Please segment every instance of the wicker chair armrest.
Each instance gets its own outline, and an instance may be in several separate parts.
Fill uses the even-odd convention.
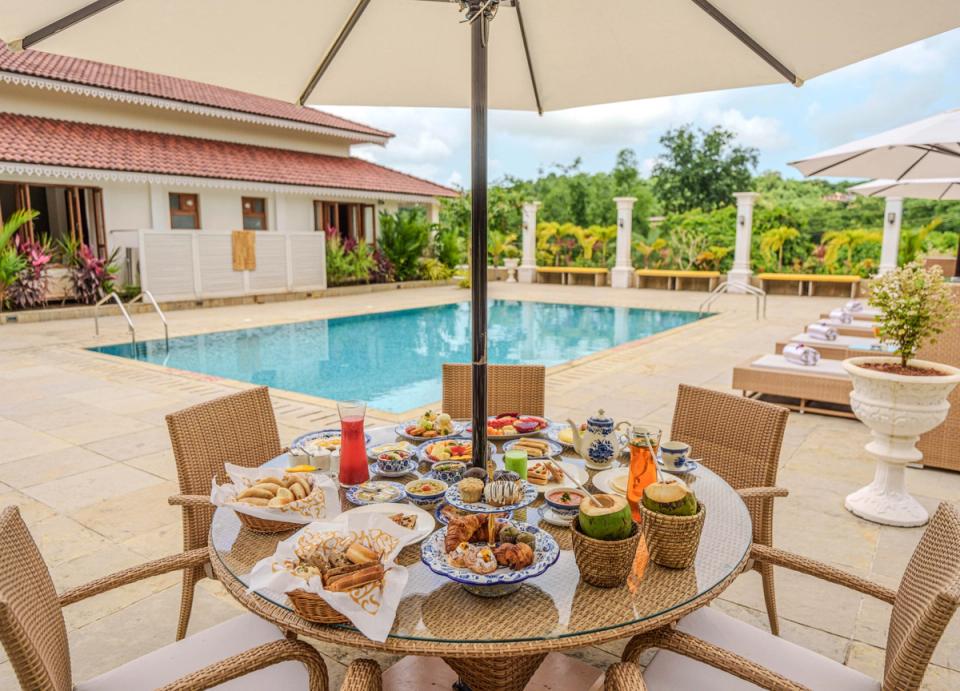
[[[353,661],[348,667],[339,691],[382,691],[382,673],[378,664],[370,659],[359,658]]]
[[[774,487],[753,487],[749,488],[744,488],[736,490],[738,495],[743,499],[760,498],[767,498],[784,497],[788,496],[789,492],[786,488]]]
[[[879,599],[890,604],[894,603],[897,594],[896,590],[859,576],[854,575],[825,563],[779,549],[757,544],[753,544],[751,551],[751,557],[758,562],[763,562],[786,568],[844,586]]]
[[[129,568],[100,578],[80,586],[69,589],[59,595],[59,602],[62,607],[79,601],[105,592],[120,586],[128,584],[150,577],[186,568],[203,564],[209,561],[208,549],[204,547],[174,555],[168,556]]]
[[[647,688],[643,680],[639,666],[630,662],[620,662],[610,665],[605,673],[603,691],[645,691]]]
[[[209,496],[197,495],[187,495],[179,494],[168,497],[168,504],[176,506],[213,506]]]
[[[777,691],[809,691],[808,687],[799,684],[748,659],[691,635],[667,626],[634,637],[628,644],[623,654],[623,660],[636,661],[643,650],[653,647],[671,651],[704,663],[726,673],[740,678],[766,689]]]
[[[328,691],[328,673],[322,657],[313,647],[303,641],[286,639],[263,644],[217,662],[183,677],[174,682],[162,687],[161,691],[190,691],[209,688],[281,662],[296,661],[303,663],[309,673],[309,691]]]

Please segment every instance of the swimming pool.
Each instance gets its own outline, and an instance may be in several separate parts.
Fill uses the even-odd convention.
[[[171,338],[169,353],[162,339],[137,343],[136,352],[126,343],[91,348],[98,352],[334,399],[362,399],[371,407],[397,413],[441,399],[441,365],[445,362],[470,362],[470,303],[463,302],[438,306]],[[488,356],[491,363],[556,365],[698,320],[695,312],[497,300],[489,303]]]

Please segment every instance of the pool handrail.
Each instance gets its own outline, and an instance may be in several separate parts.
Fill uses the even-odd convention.
[[[115,301],[127,323],[129,332],[131,336],[131,340],[133,352],[136,353],[136,337],[134,324],[122,301],[116,292],[112,291],[99,300],[94,306],[95,334],[99,336],[99,307],[111,299]]]
[[[766,301],[767,293],[760,288],[746,283],[724,281],[719,284],[713,289],[705,300],[700,304],[698,312],[698,318],[701,318],[706,309],[722,294],[730,292],[730,288],[733,287],[755,297],[755,317],[758,321],[761,317],[761,302],[762,304],[762,317],[766,319]]]
[[[147,290],[143,290],[126,304],[131,305],[138,301],[145,304],[147,300],[153,307],[160,319],[163,325],[164,331],[165,348],[169,353],[169,334],[168,323],[164,314],[151,292]]]

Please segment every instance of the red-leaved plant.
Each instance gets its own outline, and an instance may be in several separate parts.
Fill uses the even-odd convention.
[[[24,240],[18,233],[14,245],[17,251],[26,261],[26,267],[18,274],[17,278],[9,288],[7,295],[14,307],[20,309],[30,309],[44,306],[47,300],[49,264],[52,258],[49,240],[37,241]]]
[[[116,277],[117,267],[113,265],[113,260],[117,253],[117,250],[107,259],[100,259],[87,244],[73,240],[60,241],[60,248],[63,261],[67,265],[70,279],[76,300],[84,304],[94,304],[102,297],[113,290],[113,282]]]

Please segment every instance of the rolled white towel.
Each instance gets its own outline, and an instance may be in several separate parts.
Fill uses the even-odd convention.
[[[849,312],[854,313],[863,311],[864,305],[862,301],[858,300],[851,300],[844,304],[844,309]]]
[[[807,326],[807,332],[814,338],[819,340],[832,341],[836,340],[838,335],[837,330],[833,327],[826,324],[814,323]]]
[[[816,349],[801,343],[789,343],[783,347],[783,356],[787,361],[806,366],[815,366],[820,360],[820,354]]]
[[[844,324],[850,324],[853,320],[852,314],[848,311],[844,309],[837,308],[832,310],[829,314],[830,318],[838,321]]]

